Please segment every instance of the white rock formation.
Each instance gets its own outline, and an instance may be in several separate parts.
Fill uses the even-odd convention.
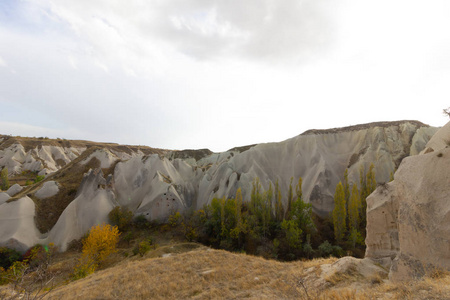
[[[35,194],[36,197],[40,199],[44,199],[49,198],[55,195],[59,192],[59,187],[57,182],[53,181],[48,181],[43,184],[43,185]]]
[[[5,202],[11,198],[6,192],[0,192],[0,205],[5,203]]]
[[[47,170],[47,174],[59,170],[60,168],[76,158],[87,148],[83,147],[68,147],[43,145],[27,151],[25,149],[20,143],[16,143],[4,149],[0,149],[0,168],[7,167],[10,175],[19,174],[23,171],[41,172],[45,167]]]
[[[0,245],[15,249],[22,252],[26,251],[30,247],[40,242],[40,234],[37,229],[34,222],[35,210],[35,204],[29,197],[24,197],[17,200],[7,203],[0,204]]]
[[[423,126],[416,122],[398,122],[390,123],[371,124],[325,131],[311,131],[280,143],[259,144],[242,153],[225,153],[227,157],[217,158],[212,164],[199,184],[197,207],[201,207],[215,196],[220,197],[234,197],[237,188],[241,187],[244,199],[249,199],[252,181],[255,177],[259,178],[264,188],[268,189],[270,182],[273,186],[278,178],[282,191],[287,191],[291,176],[296,180],[302,176],[303,182],[303,194],[306,200],[312,203],[314,211],[323,216],[329,215],[333,208],[333,197],[337,183],[342,180],[345,169],[349,168],[349,182],[359,182],[359,170],[361,165],[368,169],[369,164],[374,163],[377,182],[387,182],[391,173],[402,159],[412,153],[417,154],[424,146],[437,129]]]
[[[366,257],[377,259],[393,259],[390,271],[390,278],[394,280],[401,280],[420,277],[436,269],[443,269],[450,270],[450,202],[448,201],[450,193],[450,149],[447,145],[447,139],[450,135],[450,122],[440,130],[428,143],[423,154],[404,159],[395,175],[395,180],[385,186],[378,187],[376,191],[367,199],[368,208],[367,219]]]
[[[291,177],[295,180],[303,177],[303,193],[305,200],[311,202],[316,213],[325,217],[333,208],[333,197],[336,184],[343,179],[344,170],[348,168],[350,182],[358,182],[360,166],[367,168],[371,163],[375,163],[375,171],[378,182],[388,181],[390,174],[404,157],[419,153],[436,130],[415,121],[368,124],[329,130],[314,130],[279,143],[270,143],[235,149],[221,153],[212,153],[208,150],[172,152],[160,151],[156,154],[146,156],[141,152],[118,146],[114,150],[107,148],[95,151],[79,163],[85,164],[95,157],[99,160],[101,169],[109,168],[117,163],[113,173],[106,181],[99,170],[90,171],[84,178],[75,198],[64,211],[48,235],[48,240],[65,249],[68,243],[83,236],[93,225],[108,221],[107,215],[115,205],[125,206],[137,215],[143,215],[150,219],[165,219],[170,213],[190,208],[198,209],[211,201],[213,197],[234,197],[237,189],[242,188],[244,200],[249,200],[252,182],[257,176],[265,189],[278,180],[286,203],[286,194]],[[38,146],[28,152],[19,143],[0,150],[0,167],[7,166],[10,172],[17,173],[26,170],[53,172],[77,158],[85,148],[67,148],[56,146]],[[57,184],[48,182],[34,195],[39,198],[47,198],[56,191]],[[9,238],[0,234],[0,241]],[[57,173],[51,180],[58,181]],[[9,203],[0,204],[1,208]],[[392,248],[396,247],[393,241]]]
[[[11,186],[6,192],[8,195],[12,197],[19,193],[19,192],[24,188],[19,185],[19,184],[15,184]]]
[[[118,160],[119,160],[119,157],[107,149],[100,149],[95,151],[80,163],[84,165],[88,163],[94,157],[100,161],[100,168],[104,169],[105,168],[109,168],[112,164]]]
[[[48,241],[54,243],[61,251],[65,251],[69,243],[73,240],[80,239],[84,234],[88,232],[91,227],[98,224],[108,223],[108,213],[117,205],[113,192],[107,187],[107,183],[103,176],[101,170],[90,170],[84,177],[76,197],[64,211],[51,231],[48,237]]]

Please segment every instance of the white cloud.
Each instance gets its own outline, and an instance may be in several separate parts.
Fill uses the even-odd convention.
[[[294,136],[312,127],[323,128],[374,121],[416,118],[435,126],[445,122],[440,113],[450,95],[447,82],[450,77],[450,33],[450,18],[447,1],[433,1],[425,5],[417,1],[379,1],[372,3],[364,1],[267,0],[229,1],[178,0],[170,1],[63,1],[38,0],[21,4],[32,7],[15,19],[16,25],[0,26],[0,44],[9,46],[2,49],[0,61],[7,62],[7,68],[0,68],[1,109],[0,116],[3,122],[24,123],[45,128],[74,128],[87,139],[142,144],[165,148],[211,148],[215,150],[225,150],[237,145],[280,140]],[[14,76],[9,69],[18,71]]]

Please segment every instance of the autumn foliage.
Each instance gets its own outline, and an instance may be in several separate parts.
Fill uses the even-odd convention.
[[[102,262],[106,260],[107,257],[116,251],[116,246],[119,240],[119,236],[120,234],[117,226],[112,226],[108,224],[104,224],[91,227],[88,237],[83,242],[82,255],[78,264],[75,268],[74,273],[74,278],[82,278],[94,272]]]

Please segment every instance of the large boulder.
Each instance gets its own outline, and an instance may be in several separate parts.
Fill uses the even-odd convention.
[[[441,129],[427,145],[423,154],[404,159],[395,175],[395,180],[389,184],[378,187],[376,191],[367,198],[367,220],[366,257],[384,260],[392,259],[390,271],[390,278],[394,280],[403,280],[420,277],[437,269],[450,270],[450,204],[449,200],[450,190],[450,149],[446,140],[450,135],[450,123]]]

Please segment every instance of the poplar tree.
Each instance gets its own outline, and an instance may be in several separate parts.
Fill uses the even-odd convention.
[[[352,187],[352,190],[348,206],[349,230],[354,229],[359,230],[360,222],[360,217],[361,203],[359,193],[356,182]]]
[[[350,189],[348,179],[348,169],[345,169],[344,176],[344,183],[343,185],[344,189],[345,199],[348,203],[350,196]]]
[[[276,211],[276,219],[279,223],[280,222],[284,219],[284,208],[282,202],[282,195],[280,190],[279,187],[278,179],[277,179],[275,187],[275,197],[276,201],[275,205]]]
[[[10,185],[8,177],[8,170],[5,166],[0,173],[0,179],[1,183],[0,188],[5,191],[9,189]]]
[[[292,185],[293,177],[291,177],[289,186],[288,195],[287,208],[286,215],[286,219],[291,219],[292,206],[293,198],[293,190]]]
[[[312,218],[312,204],[303,202],[302,187],[302,178],[300,177],[297,185],[296,186],[296,190],[297,200],[293,203],[292,214],[292,219],[295,220],[298,226],[302,231],[305,234],[311,233],[315,227]]]
[[[236,227],[230,232],[230,236],[236,240],[237,240],[238,246],[239,247],[241,247],[241,233],[245,232],[245,228],[244,223],[242,217],[242,195],[241,188],[238,188],[236,192],[235,205],[235,209]]]
[[[220,199],[220,209],[221,227],[221,237],[224,238],[226,234],[225,217],[225,197],[224,197]]]
[[[336,189],[334,198],[334,202],[335,206],[332,213],[334,229],[335,238],[338,243],[342,243],[346,232],[346,211],[345,195],[343,186],[340,181],[336,187]]]

